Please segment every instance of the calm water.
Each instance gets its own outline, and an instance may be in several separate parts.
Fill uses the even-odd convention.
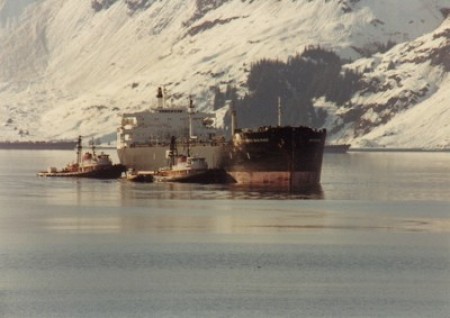
[[[250,189],[234,186],[202,186],[171,184],[135,184],[117,180],[111,181],[38,178],[34,173],[49,166],[62,166],[74,157],[71,151],[0,151],[0,317],[450,317],[450,153],[354,153],[325,156],[321,186],[292,193],[267,189]]]

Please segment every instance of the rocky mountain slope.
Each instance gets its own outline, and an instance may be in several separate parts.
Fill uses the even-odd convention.
[[[62,0],[0,0],[0,140],[73,138],[79,134],[113,139],[121,113],[151,108],[157,86],[162,85],[171,93],[173,103],[183,104],[191,93],[200,108],[209,108],[213,102],[213,86],[236,85],[242,95],[246,93],[245,81],[249,65],[263,58],[277,58],[285,60],[311,45],[318,45],[336,51],[341,57],[353,60],[347,67],[364,71],[364,85],[346,107],[338,107],[318,98],[314,104],[329,111],[327,124],[332,140],[348,141],[359,145],[448,147],[448,121],[438,121],[449,107],[443,106],[449,86],[446,49],[449,40],[447,15],[450,5],[447,0],[418,0],[400,1],[378,0],[271,0],[263,1],[241,0],[174,0],[168,1],[146,0],[98,0],[84,1]],[[423,126],[423,131],[435,131],[433,139],[422,138],[421,143],[411,137],[412,127],[405,131],[404,127]],[[429,122],[420,122],[424,117],[414,113],[423,108],[430,117]],[[399,44],[383,54],[371,54],[387,50],[394,44]]]
[[[450,18],[447,18],[437,30],[411,41],[400,44],[383,54],[376,54],[370,58],[362,58],[348,65],[347,68],[362,73],[363,77],[359,91],[354,95],[349,103],[343,107],[332,105],[325,106],[329,113],[335,116],[329,116],[327,126],[332,128],[333,138],[342,141],[350,141],[356,146],[399,147],[450,148],[450,78],[448,74],[450,70]],[[316,101],[316,106],[321,104],[328,104],[323,101]]]

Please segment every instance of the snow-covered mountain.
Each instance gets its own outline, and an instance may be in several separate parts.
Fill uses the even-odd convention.
[[[325,108],[329,114],[327,126],[333,129],[332,139],[343,142],[351,141],[353,145],[365,147],[389,147],[450,148],[450,79],[449,75],[450,67],[450,16],[434,31],[411,41],[400,44],[383,54],[376,54],[370,58],[361,58],[345,67],[363,73],[362,86],[345,107],[338,107],[323,100],[316,101],[316,106]]]
[[[80,134],[113,139],[121,113],[145,109],[152,106],[157,86],[163,85],[171,94],[175,103],[184,103],[191,93],[200,108],[209,108],[212,103],[214,86],[236,85],[244,95],[248,65],[262,58],[276,58],[285,60],[312,44],[335,50],[341,57],[355,61],[345,67],[363,71],[365,85],[352,99],[351,105],[340,108],[318,98],[315,105],[329,109],[327,124],[333,140],[350,141],[358,145],[450,147],[450,121],[445,104],[450,90],[448,75],[449,20],[444,18],[450,11],[449,0],[233,0],[82,0],[0,0],[0,139],[16,140],[73,138]],[[363,58],[394,43],[398,44],[385,53]],[[442,53],[432,53],[443,47]],[[417,133],[421,138],[411,137]]]

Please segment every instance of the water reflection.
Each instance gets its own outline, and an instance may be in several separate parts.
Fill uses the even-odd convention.
[[[335,231],[362,231],[366,233],[370,231],[428,233],[450,233],[450,221],[447,214],[442,215],[441,206],[433,206],[437,213],[423,212],[429,206],[425,203],[412,205],[398,204],[381,206],[386,212],[380,212],[380,204],[365,202],[367,210],[361,209],[361,205],[351,203],[329,206],[324,206],[325,201],[313,201],[301,203],[294,201],[286,201],[281,204],[276,200],[265,201],[249,200],[224,200],[219,202],[212,200],[156,200],[140,207],[134,206],[93,208],[89,207],[73,209],[72,207],[46,207],[44,211],[30,213],[26,216],[27,222],[15,217],[15,223],[3,223],[4,228],[18,228],[18,219],[23,226],[44,231],[73,234],[111,234],[115,233],[142,234],[197,234],[201,233],[216,234],[263,234]]]
[[[196,200],[221,199],[265,199],[269,200],[296,199],[305,200],[312,199],[316,200],[325,198],[321,184],[297,188],[293,188],[269,186],[254,186],[234,184],[219,185],[209,185],[170,183],[138,184],[123,182],[121,184],[121,193],[123,201],[148,199],[192,199]]]
[[[300,187],[291,187],[271,185],[240,185],[237,184],[231,185],[230,190],[233,198],[240,199],[300,199],[311,200],[309,199],[318,200],[324,198],[324,193],[321,184],[307,185]]]
[[[276,232],[309,231],[327,229],[326,214],[319,212],[307,212],[292,216],[283,211],[269,215],[261,214],[254,211],[247,215],[219,212],[210,206],[210,214],[200,213],[189,211],[189,215],[166,213],[155,213],[149,211],[129,214],[123,213],[114,217],[102,215],[93,216],[88,215],[76,216],[53,216],[45,217],[33,225],[48,231],[64,233],[73,233],[84,234],[93,233],[97,234],[128,233],[134,234],[139,233],[156,234],[160,233],[183,234],[187,233],[196,234],[200,233],[223,234],[268,234]]]
[[[321,185],[294,189],[263,186],[245,186],[236,184],[214,185],[181,184],[171,183],[137,184],[123,180],[55,179],[38,178],[35,173],[57,159],[73,156],[71,152],[10,152],[0,151],[0,175],[2,182],[0,189],[0,204],[12,204],[15,200],[28,201],[34,205],[38,203],[81,206],[85,205],[98,206],[148,205],[153,200],[187,200],[191,199],[206,200],[234,200],[244,199],[255,200],[259,199],[272,200],[378,200],[382,201],[401,200],[448,201],[450,188],[450,157],[448,153],[351,153],[344,155],[328,155],[324,157]]]

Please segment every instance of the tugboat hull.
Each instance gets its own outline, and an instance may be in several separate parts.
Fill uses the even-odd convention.
[[[89,171],[77,172],[60,171],[52,172],[39,172],[37,176],[48,177],[62,177],[83,178],[107,179],[116,179],[121,177],[122,173],[126,171],[125,166],[117,164],[107,168]]]
[[[119,158],[120,163],[128,167],[137,171],[154,171],[168,164],[167,163],[166,152],[169,145],[155,145],[151,146],[149,145],[143,146],[130,147],[117,149],[117,153]],[[190,152],[200,157],[205,157],[209,168],[219,168],[220,155],[224,148],[224,145],[214,145],[206,143],[204,144],[190,146]],[[184,147],[179,147],[181,152],[186,152],[188,147],[182,146]]]
[[[207,169],[209,170],[199,172],[195,172],[183,173],[175,174],[171,172],[170,174],[158,173],[154,174],[154,180],[157,182],[168,182],[191,183],[207,184],[224,183],[228,183],[233,182],[229,175],[222,169]]]

